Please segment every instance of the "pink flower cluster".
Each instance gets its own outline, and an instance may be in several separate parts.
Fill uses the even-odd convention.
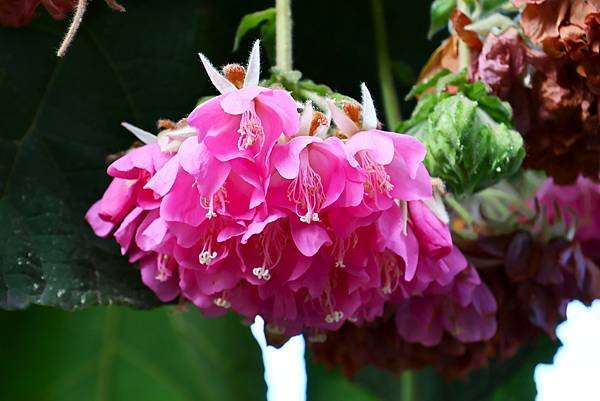
[[[359,324],[383,315],[386,304],[397,311],[398,333],[408,340],[435,345],[445,331],[467,342],[491,337],[495,330],[495,299],[452,242],[442,202],[433,195],[431,180],[424,166],[425,147],[413,137],[379,130],[372,99],[363,84],[363,105],[347,104],[343,111],[332,102],[322,102],[328,115],[315,111],[309,101],[300,115],[288,91],[258,86],[259,50],[256,44],[242,79],[230,79],[234,72],[239,78],[241,66],[225,66],[224,77],[201,55],[205,68],[221,95],[198,106],[187,118],[187,124],[159,133],[158,138],[128,125],[148,145],[134,149],[107,168],[114,179],[101,200],[92,206],[86,217],[98,236],[113,234],[132,262],[139,261],[143,281],[165,303],[181,296],[211,316],[232,309],[251,321],[259,314],[267,321],[267,329],[285,336],[305,332],[317,339],[324,330],[335,330],[347,321]],[[331,117],[337,128],[329,127]]]

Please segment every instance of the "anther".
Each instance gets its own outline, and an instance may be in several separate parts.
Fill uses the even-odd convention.
[[[324,333],[314,333],[316,334],[309,335],[308,338],[307,338],[310,343],[324,343],[327,339],[327,335]]]
[[[169,259],[169,255],[159,254],[157,257],[157,274],[155,277],[156,280],[163,282],[167,281],[171,277],[172,273],[167,266]]]
[[[261,266],[257,267],[252,270],[253,275],[262,280],[268,281],[271,277],[270,271]]]
[[[217,252],[213,251],[213,252],[208,251],[204,251],[199,254],[199,263],[203,265],[208,265],[218,256]]]
[[[325,322],[329,324],[334,323],[336,323],[342,320],[344,316],[343,312],[339,311],[334,311],[325,316]]]
[[[236,64],[229,64],[223,67],[222,72],[226,79],[232,83],[235,87],[239,89],[243,87],[243,85],[246,75],[246,69],[242,65]]]
[[[222,297],[218,297],[213,300],[213,303],[217,306],[225,309],[229,309],[231,306],[231,302]]]
[[[285,333],[285,329],[284,328],[271,323],[267,323],[265,327],[267,332],[277,335],[282,335]]]
[[[310,135],[314,135],[316,131],[320,128],[328,125],[328,120],[324,113],[318,111],[314,111],[313,113],[310,127],[309,132]]]
[[[359,126],[361,125],[361,120],[360,116],[361,114],[362,108],[359,104],[352,102],[345,102],[342,107],[345,114],[354,122]]]

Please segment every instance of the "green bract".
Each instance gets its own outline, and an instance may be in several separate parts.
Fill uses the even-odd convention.
[[[428,150],[425,163],[431,175],[443,179],[449,190],[457,194],[472,193],[497,183],[501,178],[509,176],[517,171],[525,155],[522,138],[519,133],[511,128],[511,110],[507,103],[489,94],[483,83],[460,83],[460,74],[442,77],[436,77],[436,83],[430,83],[431,88],[445,78],[453,78],[453,84],[458,84],[458,93],[454,95],[444,92],[436,92],[425,95],[421,98],[410,119],[404,122],[398,127],[398,131],[410,133],[424,142]],[[418,89],[425,90],[423,85]]]

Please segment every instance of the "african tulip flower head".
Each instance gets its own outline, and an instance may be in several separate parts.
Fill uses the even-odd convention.
[[[204,55],[199,55],[211,81],[221,94],[197,107],[188,117],[188,123],[199,131],[199,140],[203,141],[209,151],[220,161],[227,161],[238,158],[254,159],[258,157],[263,164],[281,135],[290,136],[298,132],[299,124],[296,103],[286,90],[272,89],[258,86],[260,71],[260,48],[258,40],[254,45],[246,69],[238,65],[227,66],[224,70],[225,76],[218,72]]]

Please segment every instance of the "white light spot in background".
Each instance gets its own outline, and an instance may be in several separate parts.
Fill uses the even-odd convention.
[[[596,401],[600,399],[600,394],[598,388],[600,377],[600,301],[596,300],[589,309],[579,302],[573,302],[568,305],[567,314],[567,321],[557,327],[557,335],[563,345],[557,352],[552,365],[546,364],[541,364],[536,367],[535,378],[538,393],[536,401],[562,401],[566,400],[587,401]]]
[[[305,352],[305,343],[303,337],[299,335],[292,338],[281,348],[277,349],[268,345],[267,347],[263,329],[264,323],[263,318],[257,317],[251,328],[252,333],[259,344],[261,348],[265,370],[265,380],[268,386],[267,401],[306,401],[306,380],[307,382],[304,354]]]

